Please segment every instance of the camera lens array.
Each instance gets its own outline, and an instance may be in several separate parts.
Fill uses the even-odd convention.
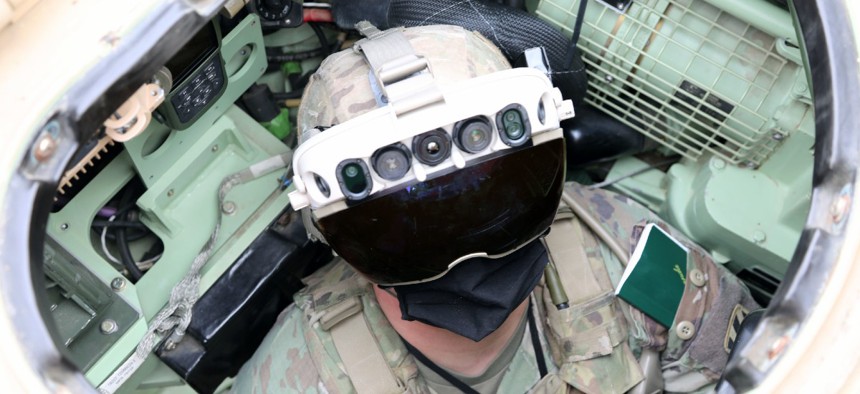
[[[462,151],[471,154],[477,154],[486,150],[492,143],[494,133],[498,134],[501,141],[512,148],[525,144],[531,136],[527,114],[520,104],[510,104],[495,115],[495,124],[488,118],[481,116],[469,118],[455,123],[451,134],[447,133],[442,127],[420,134],[412,138],[411,149],[402,143],[397,143],[377,149],[370,158],[370,164],[375,172],[380,178],[391,181],[396,181],[406,176],[411,168],[413,154],[418,162],[428,166],[437,166],[450,157],[453,144]],[[336,173],[337,180],[344,195],[349,200],[359,200],[368,196],[372,189],[372,178],[367,163],[361,159],[345,159],[337,166]],[[322,178],[316,177],[317,186],[324,195],[329,196],[329,187]]]

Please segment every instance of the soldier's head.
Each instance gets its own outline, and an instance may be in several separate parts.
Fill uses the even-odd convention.
[[[485,273],[507,265],[509,273],[526,291],[510,297],[519,304],[541,276],[543,248],[537,240],[546,232],[556,212],[564,180],[564,147],[559,121],[573,114],[570,106],[542,73],[530,68],[512,68],[501,52],[481,35],[454,26],[431,26],[380,31],[368,25],[358,26],[368,38],[358,42],[353,50],[342,51],[327,58],[308,83],[298,114],[300,142],[293,159],[295,190],[290,196],[294,209],[307,209],[313,225],[333,250],[373,283],[396,287],[399,297],[416,288],[432,291],[463,267],[472,271],[462,277],[479,278]],[[514,257],[536,260],[520,267],[505,263]],[[404,317],[426,320],[404,310]]]

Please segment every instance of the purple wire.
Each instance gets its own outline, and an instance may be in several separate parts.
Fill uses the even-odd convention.
[[[113,207],[107,207],[107,206],[102,208],[98,211],[98,215],[104,217],[110,217],[116,214],[117,213],[117,209]]]

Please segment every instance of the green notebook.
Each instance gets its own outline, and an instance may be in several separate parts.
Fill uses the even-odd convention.
[[[671,327],[683,294],[687,274],[686,270],[688,249],[657,226],[649,223],[645,227],[616,290],[616,295],[666,327]]]

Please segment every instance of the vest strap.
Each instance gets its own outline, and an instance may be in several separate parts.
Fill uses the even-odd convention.
[[[351,307],[354,311],[350,313],[337,313],[342,317],[333,322],[329,330],[336,349],[342,360],[347,373],[357,393],[362,394],[373,394],[402,393],[406,390],[395,377],[381,351],[377,339],[371,331],[363,313],[361,313],[361,301],[356,297],[358,308]]]

